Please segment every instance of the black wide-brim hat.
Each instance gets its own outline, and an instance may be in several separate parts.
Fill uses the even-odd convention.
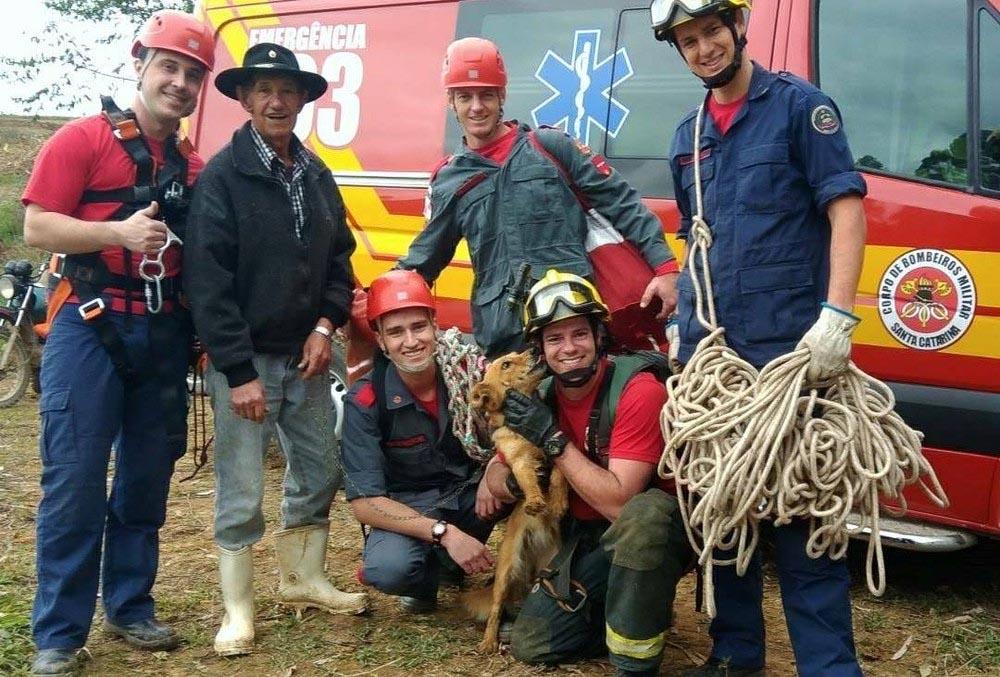
[[[321,97],[328,87],[326,79],[315,73],[301,70],[294,54],[285,47],[271,43],[260,43],[249,48],[244,56],[242,67],[230,68],[219,73],[214,80],[216,88],[227,97],[238,100],[237,88],[248,83],[252,75],[259,74],[290,77],[300,83],[307,92],[307,103]]]

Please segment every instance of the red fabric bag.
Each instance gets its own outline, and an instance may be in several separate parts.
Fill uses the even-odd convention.
[[[635,245],[625,239],[609,220],[593,208],[558,160],[542,146],[534,131],[528,133],[531,144],[558,168],[585,212],[588,229],[585,245],[593,270],[593,281],[611,315],[609,327],[613,341],[618,347],[634,349],[659,349],[666,344],[664,323],[654,318],[661,308],[661,301],[656,296],[646,308],[640,308],[641,297],[655,273]]]

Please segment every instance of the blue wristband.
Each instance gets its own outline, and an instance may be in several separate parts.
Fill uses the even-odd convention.
[[[853,319],[859,322],[861,321],[861,318],[848,311],[835,306],[825,301],[820,304],[822,308],[827,308],[840,314]]]

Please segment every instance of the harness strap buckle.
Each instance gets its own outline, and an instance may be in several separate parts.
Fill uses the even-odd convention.
[[[100,316],[106,308],[104,301],[101,297],[96,297],[82,304],[78,307],[78,311],[82,319],[86,321],[91,321]]]
[[[113,127],[113,135],[120,140],[127,141],[138,138],[141,135],[139,129],[134,119],[128,118],[117,120],[111,120]]]

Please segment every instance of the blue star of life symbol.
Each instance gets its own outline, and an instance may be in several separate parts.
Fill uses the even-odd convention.
[[[551,96],[531,111],[535,126],[544,124],[560,128],[589,145],[591,125],[595,125],[614,138],[620,131],[630,111],[611,95],[611,89],[631,77],[634,72],[626,50],[622,48],[598,62],[601,30],[577,30],[575,34],[572,61],[567,63],[551,49],[547,51],[535,73],[535,77],[553,92]]]

